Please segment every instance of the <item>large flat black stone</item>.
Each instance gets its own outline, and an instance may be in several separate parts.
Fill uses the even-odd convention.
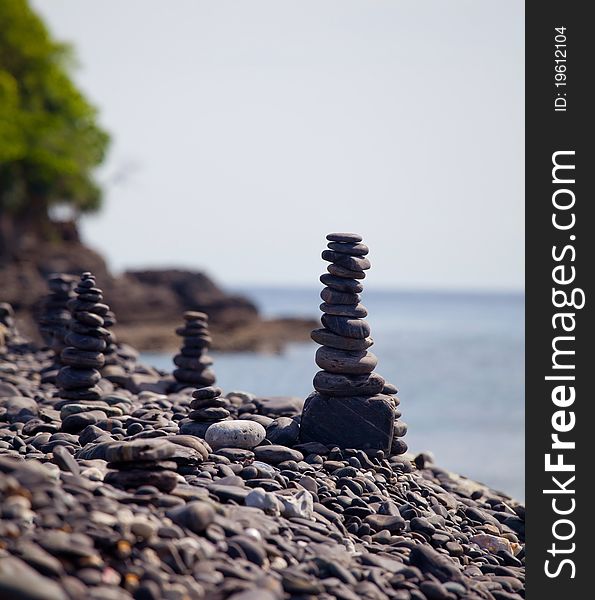
[[[300,442],[318,442],[330,447],[337,446],[342,448],[390,450],[393,435],[395,412],[393,404],[388,397],[381,395],[366,397],[359,396],[353,397],[335,398],[314,393],[305,400],[300,429]]]

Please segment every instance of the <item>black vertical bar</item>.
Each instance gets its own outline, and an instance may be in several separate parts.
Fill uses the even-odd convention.
[[[592,183],[595,167],[592,139],[595,120],[593,116],[593,27],[587,14],[590,4],[576,1],[535,0],[526,3],[526,309],[527,576],[527,599],[534,600],[595,598],[595,588],[589,583],[594,576],[595,500],[588,497],[595,470],[588,460],[595,455],[595,423],[592,418],[595,401],[591,382],[595,367],[595,332],[592,321],[594,240],[595,232],[590,218],[595,200]],[[556,349],[568,352],[555,355]]]

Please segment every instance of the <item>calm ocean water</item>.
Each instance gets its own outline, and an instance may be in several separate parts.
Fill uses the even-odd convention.
[[[398,386],[403,419],[410,425],[406,440],[412,451],[431,450],[440,465],[490,485],[519,499],[524,499],[524,296],[520,294],[450,293],[365,290],[363,295],[375,344],[372,349],[379,358],[378,372]],[[245,354],[215,354],[218,381],[225,390],[242,389],[261,395],[293,395],[305,397],[312,391],[311,380],[317,368],[314,362],[315,343],[291,345],[281,356]],[[266,316],[319,316],[319,289],[259,289],[236,290],[254,299]],[[143,358],[158,367],[172,369],[171,355],[150,354]]]

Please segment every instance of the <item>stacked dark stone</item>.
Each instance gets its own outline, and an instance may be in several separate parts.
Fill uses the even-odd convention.
[[[50,275],[48,279],[48,286],[50,291],[43,304],[43,308],[39,320],[39,329],[46,345],[52,349],[57,358],[65,346],[64,340],[67,333],[71,317],[70,312],[67,307],[67,302],[75,297],[74,288],[76,281],[76,277],[68,274],[60,273]]]
[[[107,467],[114,470],[109,471],[104,480],[107,483],[126,490],[134,490],[142,486],[152,486],[163,492],[171,492],[175,487],[178,480],[177,471],[178,465],[176,461],[177,451],[183,449],[162,438],[156,439],[140,439],[132,441],[124,441],[110,445],[105,452],[105,458],[108,462]]]
[[[84,272],[75,290],[77,297],[70,300],[67,304],[72,316],[65,340],[67,347],[62,351],[61,361],[64,366],[59,371],[56,382],[59,389],[59,396],[64,399],[81,400],[98,400],[101,396],[101,391],[97,384],[101,378],[99,370],[103,367],[105,360],[103,353],[109,333],[104,327],[104,317],[110,309],[103,302],[102,290],[96,287],[94,276],[88,272]]]
[[[213,385],[216,381],[215,372],[209,367],[213,364],[213,360],[208,354],[208,350],[212,341],[208,327],[208,316],[204,313],[196,311],[186,311],[184,315],[185,325],[176,330],[176,334],[184,338],[181,350],[174,358],[174,362],[177,368],[172,372],[176,380],[181,386],[200,387]]]
[[[118,364],[117,344],[117,340],[115,335],[111,328],[117,323],[114,311],[109,310],[103,317],[104,321],[104,327],[108,332],[106,339],[106,348],[103,353],[105,358],[105,366]]]
[[[231,412],[228,410],[231,405],[227,399],[223,397],[221,388],[214,386],[208,386],[193,391],[192,395],[193,399],[190,403],[190,412],[187,419],[182,423],[180,430],[182,434],[194,435],[201,438],[205,436],[207,429],[214,423],[229,419]]]
[[[368,323],[362,319],[367,315],[367,310],[360,302],[361,282],[370,266],[367,246],[363,244],[361,236],[351,233],[332,233],[327,236],[328,249],[322,253],[322,258],[331,263],[320,279],[326,287],[321,291],[322,329],[313,330],[311,338],[321,345],[316,354],[316,363],[322,370],[315,375],[313,383],[316,391],[305,402],[301,421],[300,436],[303,442],[315,442],[342,448],[391,450],[395,431],[396,399],[389,393],[394,389],[380,375],[374,372],[378,359],[367,349],[373,344]],[[403,443],[393,448],[401,453],[407,449]]]

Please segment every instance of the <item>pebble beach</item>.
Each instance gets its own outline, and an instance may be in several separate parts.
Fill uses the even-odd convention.
[[[0,599],[45,600],[105,599],[168,600],[396,599],[401,600],[517,600],[525,597],[525,507],[510,496],[436,465],[432,453],[409,453],[397,388],[376,372],[377,357],[367,350],[373,343],[366,309],[360,302],[361,282],[370,266],[362,239],[354,234],[330,234],[323,258],[332,264],[322,276],[322,327],[311,334],[320,347],[314,358],[319,369],[308,398],[286,396],[264,397],[245,391],[218,388],[207,314],[188,310],[176,331],[182,346],[173,359],[173,373],[143,364],[134,348],[118,342],[112,330],[116,320],[90,271],[76,278],[58,274],[49,279],[50,294],[39,322],[45,345],[40,347],[18,333],[9,304],[0,308]]]

